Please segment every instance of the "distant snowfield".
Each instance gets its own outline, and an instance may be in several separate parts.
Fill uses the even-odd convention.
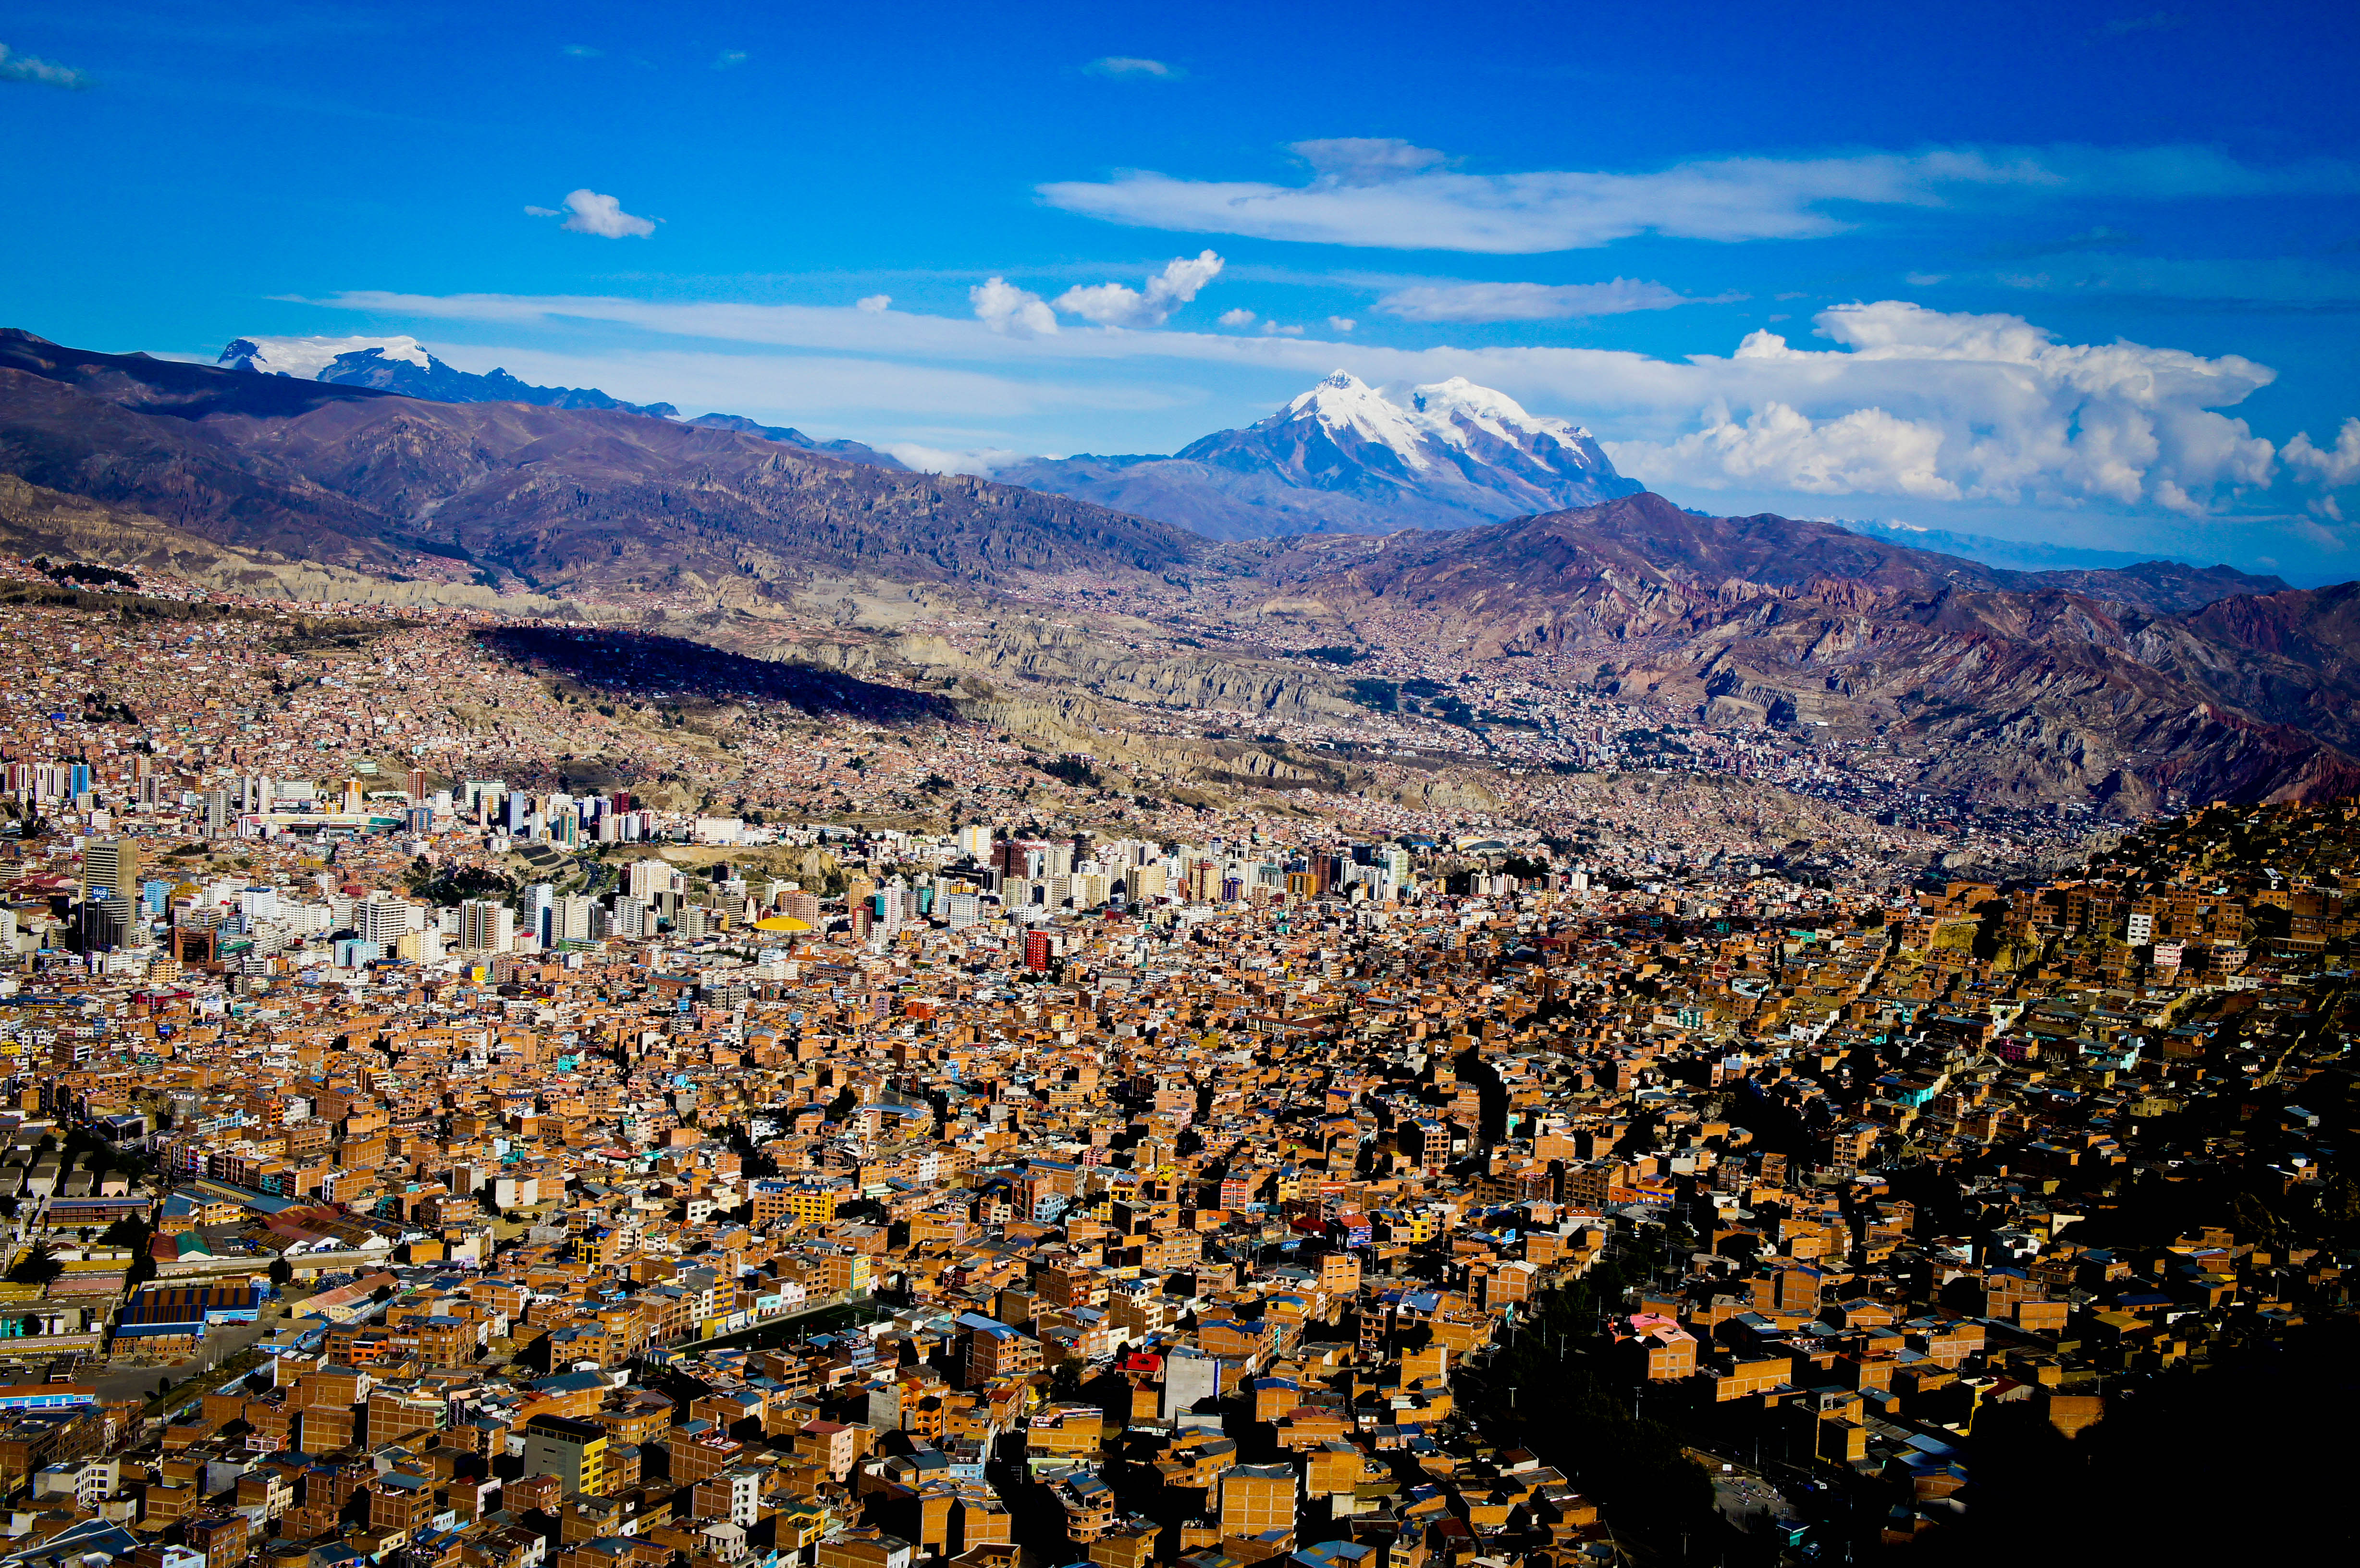
[[[421,369],[429,368],[429,354],[421,343],[412,337],[310,336],[295,337],[240,338],[224,349],[217,363],[231,368],[314,380],[341,355],[377,348],[386,359],[406,362]]]
[[[1543,439],[1564,448],[1583,467],[1594,466],[1580,444],[1590,440],[1590,432],[1565,420],[1532,415],[1509,396],[1456,376],[1430,385],[1371,388],[1349,373],[1338,369],[1254,429],[1275,429],[1290,419],[1309,415],[1331,430],[1349,430],[1395,452],[1413,469],[1426,470],[1434,464],[1428,441],[1464,450],[1474,431],[1529,451]]]

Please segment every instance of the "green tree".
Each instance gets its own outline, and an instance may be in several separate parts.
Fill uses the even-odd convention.
[[[114,1222],[102,1233],[100,1240],[106,1245],[123,1247],[143,1253],[153,1239],[154,1228],[147,1220],[136,1215],[126,1214]]]
[[[10,1270],[7,1277],[11,1282],[46,1284],[59,1277],[63,1272],[62,1264],[55,1258],[54,1247],[45,1239],[36,1241],[24,1257]]]

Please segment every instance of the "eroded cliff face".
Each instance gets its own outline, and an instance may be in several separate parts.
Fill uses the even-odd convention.
[[[1392,796],[1400,786],[1384,784],[1372,770],[1288,746],[1227,737],[1224,724],[1272,725],[1283,722],[1353,723],[1363,711],[1343,694],[1343,681],[1274,661],[1206,654],[1158,658],[1081,626],[1027,616],[1002,618],[986,636],[963,643],[935,633],[890,634],[858,640],[801,642],[775,652],[866,678],[890,678],[941,693],[963,716],[1010,733],[1043,752],[1084,754],[1120,775],[1123,787],[1141,790],[1180,783],[1251,789],[1304,789]],[[1426,782],[1425,788],[1473,805],[1496,799],[1479,784]]]
[[[1309,673],[1301,665],[1215,653],[1147,654],[1087,626],[1027,615],[1003,617],[984,636],[965,648],[940,635],[909,634],[811,649],[810,657],[858,673],[903,670],[928,680],[978,675],[999,686],[1030,686],[1185,714],[1233,713],[1259,719],[1349,722],[1361,711],[1347,697],[1345,681]]]
[[[1313,607],[1351,631],[1382,626],[1472,666],[1515,653],[1552,651],[1591,670],[1598,688],[1719,724],[1793,726],[1878,746],[1907,761],[1924,788],[2028,803],[2081,800],[2143,811],[2174,789],[2197,799],[2315,796],[2360,785],[2360,722],[2350,717],[2360,691],[2360,604],[2347,590],[2238,594],[2202,603],[2211,591],[2267,581],[2178,567],[2142,572],[2013,573],[1862,539],[1827,526],[1775,518],[1700,519],[1647,495],[1579,513],[1527,519],[1452,536],[1309,540],[1225,552],[1234,575],[1210,586],[1242,615],[1279,603]]]
[[[1264,789],[1434,789],[1349,751],[1366,723],[1350,678],[1284,651],[1317,638],[1380,654],[1380,668],[1507,676],[1509,659],[1688,722],[1844,741],[1920,788],[2021,803],[2091,801],[2138,811],[2163,799],[2308,797],[2360,788],[2360,588],[2299,591],[2229,571],[2152,563],[2123,571],[2011,572],[1800,519],[1702,517],[1651,495],[1440,533],[1334,534],[1216,544],[1164,524],[1019,486],[850,463],[750,432],[601,409],[422,401],[374,390],[65,349],[17,332],[0,336],[0,530],[22,549],[142,566],[249,594],[481,608],[514,617],[634,621],[742,652],[912,684],[1045,749],[1087,751],[1143,777]],[[1199,641],[1108,611],[1112,583],[1218,628]],[[1343,754],[1256,739],[1246,756],[1220,748],[1294,726],[1321,729]],[[1469,781],[1484,774],[1484,743],[1454,737]]]

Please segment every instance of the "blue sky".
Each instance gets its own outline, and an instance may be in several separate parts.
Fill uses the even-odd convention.
[[[2350,7],[2269,5],[1705,6],[1270,7],[853,7],[62,5],[34,1],[0,16],[0,179],[13,233],[0,251],[0,319],[77,345],[210,356],[233,335],[413,334],[454,365],[780,420],[975,468],[1010,452],[1155,452],[1261,416],[1334,366],[1378,383],[1463,375],[1594,429],[1626,471],[1698,507],[1853,517],[2220,558],[2310,581],[2360,575],[2360,177]]]

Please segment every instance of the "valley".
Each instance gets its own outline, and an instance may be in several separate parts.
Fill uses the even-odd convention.
[[[1302,531],[1228,539],[1024,485],[832,455],[799,433],[717,415],[686,422],[624,408],[420,399],[353,380],[368,365],[417,368],[407,350],[344,351],[314,379],[75,352],[17,332],[0,342],[0,454],[16,485],[0,513],[16,548],[135,567],[163,586],[651,633],[922,694],[1045,756],[1087,755],[1120,792],[1363,800],[1545,826],[1582,816],[1599,780],[1633,772],[1811,798],[1873,827],[1990,833],[2025,856],[2105,819],[2133,819],[2194,801],[2321,797],[2354,787],[2359,745],[2335,696],[2355,679],[2344,598],[2213,567],[2005,571],[1810,521],[1690,513],[1620,478],[1585,434],[1463,383],[1385,395],[1333,377],[1261,424],[1163,460],[1250,477],[1321,512]],[[1352,521],[1455,513],[1466,526],[1353,529]],[[1569,495],[1588,504],[1484,518]]]

